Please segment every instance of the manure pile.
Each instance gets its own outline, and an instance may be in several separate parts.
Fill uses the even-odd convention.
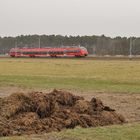
[[[63,129],[69,128],[73,128],[77,126],[80,126],[85,128],[92,127],[108,125],[113,124],[121,124],[125,122],[125,121],[124,117],[116,113],[115,110],[107,106],[104,106],[101,100],[94,98],[91,99],[91,101],[87,101],[82,97],[71,94],[72,93],[61,91],[55,90],[50,93],[47,93],[35,92],[27,94],[19,93],[15,93],[9,96],[4,98],[0,98],[0,136],[5,136],[16,135],[41,133],[55,131],[59,131]]]

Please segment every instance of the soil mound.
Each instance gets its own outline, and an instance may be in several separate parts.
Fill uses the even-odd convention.
[[[120,124],[125,122],[125,121],[124,117],[116,113],[115,110],[107,106],[104,106],[101,100],[94,98],[91,99],[91,101],[85,101],[83,97],[77,96],[74,95],[68,92],[54,90],[50,93],[35,92],[27,94],[19,93],[15,93],[7,97],[3,98],[0,99],[0,136],[18,135],[39,133],[55,131],[59,131],[66,128],[73,128],[77,126],[86,127],[84,128],[91,127],[102,126],[106,125],[115,124]]]

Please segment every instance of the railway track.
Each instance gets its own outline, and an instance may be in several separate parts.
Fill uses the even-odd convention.
[[[59,57],[55,58],[49,57],[36,57],[31,59],[39,59],[37,58],[42,59],[73,59],[88,60],[140,60],[140,56],[135,56],[131,58],[128,56],[94,56],[90,55],[90,56],[78,58],[72,57]],[[24,58],[29,59],[29,57],[25,57],[11,58],[10,56],[6,55],[0,55],[0,59],[5,58],[17,59]]]

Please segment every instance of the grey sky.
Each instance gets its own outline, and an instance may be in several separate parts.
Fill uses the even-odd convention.
[[[104,34],[111,37],[120,36],[140,36],[140,0],[0,0],[0,36],[14,36],[24,34],[24,35],[29,34],[51,34],[72,35],[100,35]]]

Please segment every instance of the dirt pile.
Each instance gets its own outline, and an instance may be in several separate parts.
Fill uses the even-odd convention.
[[[73,95],[70,93],[62,91],[55,90],[50,93],[32,92],[34,93],[26,94],[20,93],[16,93],[4,98],[0,98],[0,136],[18,135],[27,134],[39,133],[55,131],[59,131],[65,128],[74,128],[75,126],[79,126],[87,128],[88,127],[93,127],[114,124],[120,124],[124,122],[126,122],[125,121],[124,117],[116,113],[115,110],[111,109],[110,107],[104,106],[101,100],[94,98],[91,99],[91,101],[85,101],[83,97]]]

